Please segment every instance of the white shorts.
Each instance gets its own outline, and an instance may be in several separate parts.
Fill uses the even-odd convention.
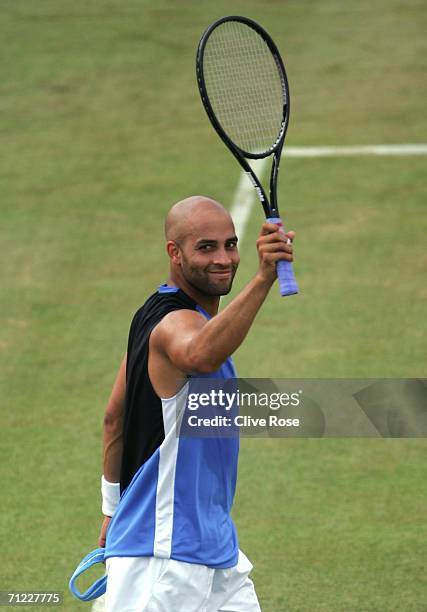
[[[105,612],[260,612],[260,608],[252,580],[248,577],[253,565],[240,550],[237,566],[227,569],[215,569],[202,565],[187,563],[170,559],[162,559],[154,557],[111,557],[106,562],[108,577],[105,604]]]

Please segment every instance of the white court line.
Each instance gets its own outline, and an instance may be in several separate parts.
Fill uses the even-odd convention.
[[[371,155],[427,155],[427,144],[409,144],[407,145],[381,145],[349,146],[299,147],[287,147],[283,156],[298,158],[331,157]],[[257,198],[255,190],[248,177],[242,171],[233,200],[230,212],[234,222],[237,236],[242,240],[253,206]],[[258,177],[262,178],[263,173],[268,162],[268,158],[254,161],[251,165]],[[104,596],[95,601],[91,608],[92,612],[104,612]]]
[[[390,156],[427,155],[427,144],[405,144],[401,145],[370,145],[303,147],[286,147],[283,153],[283,157],[304,158],[358,156]],[[236,233],[241,241],[243,238],[247,222],[251,214],[252,207],[257,199],[255,190],[245,173],[242,171],[230,210],[231,215],[235,223]],[[269,158],[255,161],[252,166],[258,177],[262,180],[262,175]]]
[[[304,158],[311,157],[352,156],[376,156],[394,156],[417,155],[427,155],[427,144],[405,144],[403,145],[371,145],[349,146],[332,146],[310,147],[289,147],[285,149],[283,154],[285,157]]]

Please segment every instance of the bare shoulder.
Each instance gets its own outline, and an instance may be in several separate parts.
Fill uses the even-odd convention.
[[[151,382],[159,397],[170,397],[176,393],[176,381],[195,369],[188,355],[192,339],[205,324],[206,320],[199,312],[190,310],[178,310],[170,313],[164,317],[151,333],[149,348],[148,370]]]
[[[188,309],[181,309],[168,313],[153,330],[150,340],[150,347],[165,347],[165,343],[174,340],[179,335],[183,340],[198,331],[206,324],[207,320],[202,314],[197,311]]]

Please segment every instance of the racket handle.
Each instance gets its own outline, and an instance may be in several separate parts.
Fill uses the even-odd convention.
[[[284,260],[279,260],[276,265],[277,274],[279,282],[280,292],[281,296],[288,296],[298,293],[298,287],[294,275],[292,263]],[[280,227],[282,232],[284,232],[283,223],[279,217],[267,218],[267,221],[275,224]]]

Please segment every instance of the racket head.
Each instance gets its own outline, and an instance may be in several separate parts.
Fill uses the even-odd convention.
[[[233,152],[237,152],[249,159],[259,159],[281,151],[289,121],[290,105],[289,86],[284,64],[276,45],[270,36],[259,24],[248,18],[239,16],[228,16],[217,20],[206,29],[199,42],[196,58],[196,68],[199,90],[203,104],[210,120],[220,137]]]

